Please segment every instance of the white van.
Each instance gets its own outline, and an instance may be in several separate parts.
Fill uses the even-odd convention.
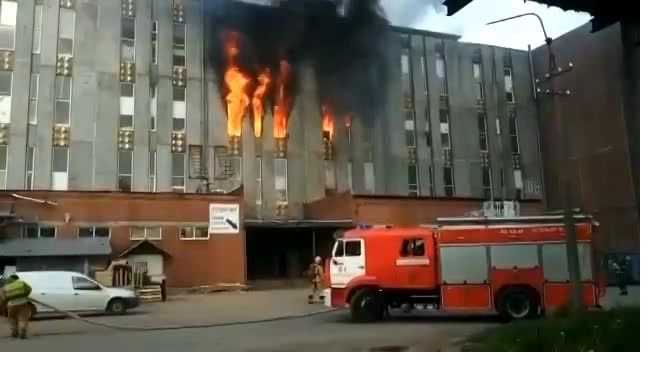
[[[30,297],[59,309],[72,312],[106,312],[114,314],[123,314],[127,309],[139,306],[139,298],[133,290],[120,288],[107,288],[88,277],[76,272],[54,271],[37,271],[33,272],[17,272],[18,276],[33,288]],[[54,312],[53,309],[40,305],[33,305],[33,314]],[[0,282],[4,282],[6,277],[0,277]]]

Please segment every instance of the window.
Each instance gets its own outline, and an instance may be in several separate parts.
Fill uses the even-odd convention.
[[[42,238],[55,238],[57,233],[55,232],[57,231],[55,226],[40,226],[39,231],[39,237]]]
[[[444,79],[445,77],[445,63],[444,58],[440,52],[436,53],[435,65],[436,69],[436,76],[440,79]]]
[[[421,257],[425,256],[425,245],[423,239],[406,239],[402,241],[402,246],[400,252],[400,257]]]
[[[276,202],[283,203],[288,203],[288,166],[287,159],[282,159],[278,158],[274,160],[275,187],[276,195]]]
[[[453,169],[451,166],[445,165],[443,168],[444,185],[445,195],[447,197],[454,197]]]
[[[479,63],[473,63],[473,75],[475,80],[476,88],[476,97],[478,102],[483,102],[484,98],[483,83],[482,77],[481,64]]]
[[[152,227],[139,226],[135,227],[131,227],[129,236],[130,240],[142,240],[146,239],[151,240],[160,240],[162,236],[162,232],[160,227]]]
[[[415,125],[413,120],[406,120],[404,124],[405,130],[405,142],[407,147],[416,147]]]
[[[150,95],[151,99],[150,104],[150,130],[152,131],[156,131],[157,129],[157,100],[158,92],[157,85],[152,85],[150,88]]]
[[[8,162],[8,146],[6,145],[0,145],[0,189],[6,189],[7,174]]]
[[[179,228],[179,236],[180,240],[209,240],[209,235],[208,226],[185,226]]]
[[[11,121],[12,97],[13,73],[10,71],[0,71],[0,123],[10,123]]]
[[[182,23],[174,23],[173,28],[173,65],[185,67],[186,63],[186,25]]]
[[[513,81],[512,70],[511,68],[504,68],[504,84],[507,102],[512,103],[516,102],[515,101],[513,85]]]
[[[336,257],[344,257],[345,253],[344,245],[344,241],[342,240],[337,240],[336,244],[336,248],[334,250],[333,256]]]
[[[72,279],[73,290],[99,290],[101,289],[99,285],[84,277],[77,276],[73,276]]]
[[[417,168],[416,164],[409,164],[408,167],[408,194],[411,196],[418,196],[418,183]]]
[[[135,62],[135,19],[127,17],[122,17],[121,22],[121,61],[131,63]]]
[[[158,21],[152,21],[151,40],[151,50],[152,62],[153,64],[157,64],[158,60]]]
[[[361,241],[345,241],[344,244],[344,248],[345,256],[348,257],[354,257],[361,256],[362,254],[362,246]]]
[[[488,167],[482,167],[482,182],[483,196],[485,200],[491,199],[492,195],[491,189],[492,189],[491,183],[491,179],[490,168]]]
[[[32,74],[30,80],[30,92],[29,90],[30,97],[28,111],[28,120],[29,124],[36,125],[37,121],[38,98],[39,84],[40,74]]]
[[[71,92],[72,82],[72,77],[62,76],[56,76],[55,81],[55,125],[64,125],[69,126],[70,124]]]
[[[15,49],[15,38],[17,15],[17,2],[13,1],[2,0],[0,3],[0,49],[6,49],[11,50]]]
[[[68,172],[69,152],[69,148],[63,147],[53,147],[52,166],[52,171],[51,186],[53,190],[59,190],[64,191],[68,189]]]
[[[257,157],[255,167],[256,165],[256,180],[255,178],[256,186],[256,205],[262,205],[263,190],[262,181],[262,175],[263,171],[262,166],[262,159],[261,157]]]
[[[110,227],[103,227],[85,226],[78,228],[78,238],[90,238],[94,237],[99,238],[103,238],[110,237]]]
[[[410,63],[409,58],[410,51],[405,49],[402,53],[401,58],[401,70],[403,74],[409,74]]]
[[[353,192],[353,174],[352,170],[353,170],[352,166],[352,162],[348,161],[350,162],[347,162],[347,181],[348,189],[351,191],[349,192]]]
[[[33,36],[33,40],[32,53],[36,54],[40,54],[42,39],[42,31],[43,9],[43,5],[36,4],[34,10]]]
[[[12,91],[13,73],[10,71],[0,71],[0,96],[11,96]]]
[[[201,178],[202,174],[202,145],[189,145],[189,153],[188,176],[191,178],[197,179]]]
[[[32,146],[28,146],[26,150],[26,164],[25,187],[26,190],[33,190],[34,173],[35,157],[36,151],[36,147]],[[2,167],[1,160],[2,155],[2,151],[0,148],[0,168]],[[0,174],[0,181],[2,176]]]
[[[514,154],[520,154],[519,138],[518,134],[517,121],[515,116],[514,115],[510,115],[509,120],[509,128],[511,144],[512,152]]]
[[[451,148],[451,140],[449,122],[449,112],[446,110],[440,110],[440,130],[441,142],[442,148],[447,149]]]
[[[172,153],[172,180],[171,178],[172,186],[172,191],[181,193],[185,192],[185,153]]]
[[[186,89],[181,87],[173,87],[173,100],[174,100],[172,109],[173,117],[173,131],[184,131],[186,126],[185,120],[186,116]]]
[[[432,197],[435,196],[435,181],[433,165],[430,165],[429,167],[428,165],[429,184],[430,194]]]
[[[58,54],[73,55],[74,45],[75,14],[74,10],[65,8],[60,8],[59,23]]]
[[[125,192],[130,192],[132,189],[133,160],[133,151],[128,151],[120,150],[118,153],[118,190]]]
[[[368,193],[375,193],[375,174],[374,163],[372,162],[365,162],[364,165],[364,171],[365,191]]]
[[[122,129],[130,129],[134,127],[134,107],[135,103],[134,92],[134,84],[130,83],[120,83],[120,120],[119,127]]]
[[[479,141],[480,147],[480,151],[484,152],[488,152],[488,142],[487,123],[485,113],[479,111],[478,116]]]
[[[152,192],[156,192],[157,187],[156,186],[156,171],[157,157],[157,153],[156,151],[152,151],[150,152],[149,161],[149,187],[150,187],[149,191]]]

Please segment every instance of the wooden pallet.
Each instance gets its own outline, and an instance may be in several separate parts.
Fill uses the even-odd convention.
[[[142,302],[149,302],[162,301],[162,292],[160,286],[146,286],[138,289],[138,294]]]

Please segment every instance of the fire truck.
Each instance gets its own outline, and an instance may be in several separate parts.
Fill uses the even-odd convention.
[[[353,319],[361,321],[380,321],[393,309],[429,308],[446,313],[478,314],[493,313],[512,319],[532,318],[568,304],[570,296],[569,264],[566,243],[566,229],[561,215],[542,216],[499,218],[480,217],[458,218],[440,218],[437,225],[416,227],[362,226],[339,234],[332,250],[332,255],[325,263],[326,276],[325,305],[335,308],[350,308]],[[597,307],[599,298],[605,293],[598,270],[597,258],[592,249],[592,233],[597,224],[589,215],[576,215],[577,246],[583,298],[585,306]]]

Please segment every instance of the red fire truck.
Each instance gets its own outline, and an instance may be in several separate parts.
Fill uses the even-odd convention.
[[[496,313],[512,319],[530,318],[567,304],[570,296],[570,287],[565,227],[559,214],[547,216],[500,218],[440,218],[436,226],[414,227],[360,227],[345,232],[337,238],[330,258],[326,262],[326,280],[325,305],[337,308],[349,307],[354,319],[362,321],[374,321],[383,319],[389,309],[432,308],[448,313]],[[591,246],[593,226],[597,224],[588,216],[576,214],[576,234],[584,303],[588,306],[598,306],[598,298],[604,294],[604,287],[597,282],[597,265]]]

